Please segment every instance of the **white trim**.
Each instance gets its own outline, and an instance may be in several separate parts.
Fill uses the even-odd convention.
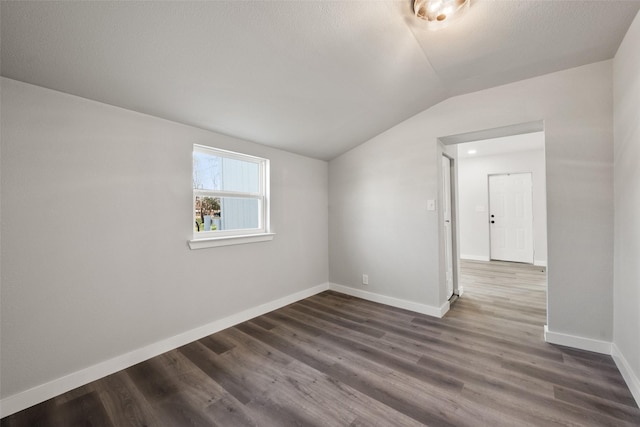
[[[193,149],[193,155],[197,153],[220,158],[237,160],[247,163],[255,163],[258,167],[258,192],[252,192],[217,190],[193,188],[193,213],[192,224],[196,222],[196,201],[197,197],[230,198],[238,198],[256,200],[258,204],[259,217],[258,218],[259,226],[251,229],[208,231],[193,231],[193,238],[189,243],[191,249],[195,249],[219,246],[224,246],[270,240],[266,239],[256,240],[247,239],[225,242],[220,240],[229,237],[244,237],[248,235],[265,235],[270,234],[270,159],[263,158],[202,145],[194,144]],[[202,245],[192,245],[193,241],[219,239]]]
[[[490,261],[490,259],[488,256],[474,255],[461,254],[460,257],[460,259],[466,260],[479,261]]]
[[[235,191],[217,190],[197,189],[193,189],[194,194],[197,196],[204,197],[208,196],[212,197],[227,198],[243,198],[256,200],[261,201],[263,198],[263,194],[260,192],[241,192]]]
[[[269,241],[273,240],[275,233],[260,233],[260,234],[225,236],[212,238],[189,240],[188,242],[190,249],[194,250],[197,249],[244,244]]]
[[[214,155],[220,157],[225,157],[237,160],[259,164],[264,161],[269,159],[237,152],[222,149],[205,145],[197,144],[193,144],[193,151],[203,154],[210,155]]]
[[[461,297],[463,295],[464,291],[464,287],[460,286],[458,286],[457,293],[458,297]]]
[[[544,336],[545,342],[552,344],[556,344],[583,350],[609,355],[611,355],[612,347],[612,343],[604,341],[561,333],[549,331],[548,325],[544,325]]]
[[[478,255],[461,254],[460,257],[461,260],[481,261],[485,261],[487,262],[491,261],[490,257]],[[542,266],[546,267],[547,265],[547,261],[545,260],[534,260],[534,261],[533,265],[538,266]]]
[[[435,317],[441,318],[449,311],[449,301],[447,301],[439,307],[431,306],[397,298],[370,292],[333,283],[329,283],[329,288],[334,291],[371,301],[424,314]]]
[[[611,355],[634,398],[639,407],[640,405],[640,380],[631,367],[624,356],[613,342],[612,347]]]
[[[83,369],[0,400],[0,419],[81,386],[109,375],[166,352],[256,317],[309,297],[329,289],[329,283],[324,283],[240,312],[163,340]]]

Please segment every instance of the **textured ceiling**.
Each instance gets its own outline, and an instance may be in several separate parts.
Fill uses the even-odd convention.
[[[470,92],[612,57],[640,6],[640,1],[511,1],[473,0],[466,16],[441,31],[428,31],[411,14],[411,1],[308,1],[112,2],[1,2],[1,74],[11,78],[322,159],[331,159],[449,96]]]

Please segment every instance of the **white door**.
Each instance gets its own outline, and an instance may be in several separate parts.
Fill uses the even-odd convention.
[[[531,173],[493,175],[489,176],[490,230],[490,238],[491,246],[490,251],[492,260],[498,260],[529,263],[533,264],[534,255],[533,238],[532,189],[532,177]]]
[[[451,161],[448,157],[444,156],[442,158],[443,203],[444,237],[444,244],[446,268],[446,280],[447,300],[453,295],[453,241],[452,236],[451,189]]]

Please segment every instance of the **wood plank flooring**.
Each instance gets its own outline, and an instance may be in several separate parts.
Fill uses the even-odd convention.
[[[640,411],[610,357],[547,344],[542,340],[545,321],[545,272],[539,267],[510,263],[463,262],[461,282],[465,292],[442,320],[332,292],[323,293],[194,342],[3,419],[2,427],[25,426],[472,426],[640,426]]]

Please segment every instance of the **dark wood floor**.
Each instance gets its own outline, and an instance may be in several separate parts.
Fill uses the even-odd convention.
[[[599,426],[640,425],[640,411],[610,357],[546,344],[542,341],[545,318],[545,273],[539,268],[521,264],[464,262],[461,279],[465,293],[442,320],[328,291],[185,346],[55,398],[2,420],[2,426],[405,426],[550,426],[554,425]]]

